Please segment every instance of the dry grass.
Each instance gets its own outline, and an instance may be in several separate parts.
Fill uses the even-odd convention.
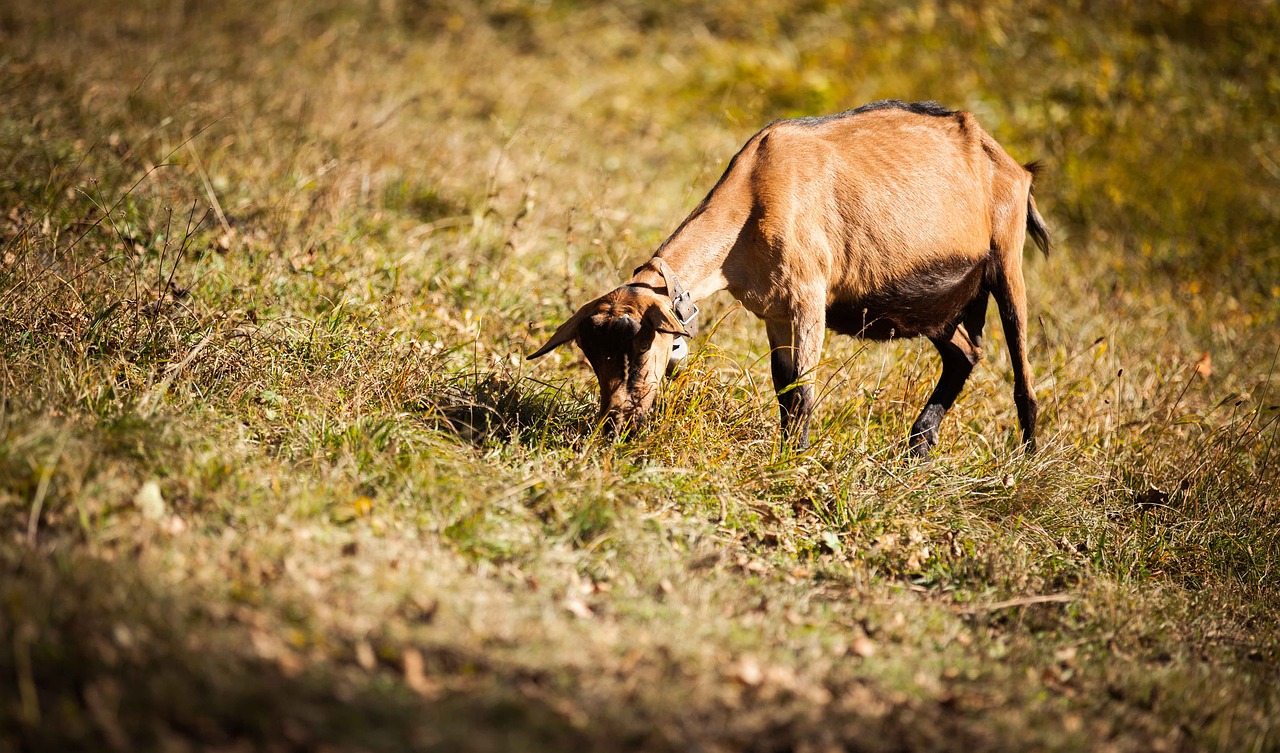
[[[1280,750],[1277,357],[1280,352],[1279,17],[1272,4],[1125,4],[1126,31],[1079,3],[894,4],[657,3],[635,0],[604,8],[498,2],[254,4],[54,2],[0,8],[0,521],[0,747],[17,749],[642,750]],[[529,366],[521,360],[576,304],[622,280],[704,194],[738,145],[772,117],[834,111],[888,95],[970,108],[1016,156],[1051,165],[1038,195],[1059,242],[1052,258],[1027,258],[1045,441],[1034,458],[1017,452],[1010,371],[998,327],[929,464],[906,459],[906,431],[939,368],[928,344],[829,341],[815,447],[800,455],[779,449],[762,328],[726,298],[705,307],[714,323],[645,435],[614,445],[595,434],[590,373],[569,349]]]

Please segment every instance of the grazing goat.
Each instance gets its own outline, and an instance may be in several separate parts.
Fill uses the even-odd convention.
[[[910,446],[915,455],[927,455],[938,440],[938,426],[982,354],[980,344],[989,294],[996,298],[1014,369],[1014,395],[1025,448],[1034,450],[1037,407],[1027,353],[1023,247],[1027,232],[1047,254],[1049,234],[1031,196],[1035,167],[1018,165],[969,113],[952,111],[934,103],[880,101],[838,115],[775,121],[753,136],[733,159],[711,192],[627,284],[583,306],[528,358],[536,358],[571,340],[578,342],[600,381],[601,415],[613,427],[642,424],[656,399],[661,378],[695,330],[698,300],[725,289],[766,324],[784,437],[805,448],[815,399],[811,375],[820,360],[825,330],[877,340],[925,335],[943,358],[941,379],[911,429]]]

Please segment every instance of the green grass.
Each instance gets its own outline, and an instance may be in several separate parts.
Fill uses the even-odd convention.
[[[676,3],[338,2],[194,5],[57,1],[0,8],[0,616],[0,749],[634,750],[1279,750],[1280,377],[1280,13],[1273,4],[1131,3],[1101,11],[1086,3]],[[1052,257],[1027,256],[1032,356],[1041,398],[1042,451],[1028,458],[1018,451],[1011,371],[994,315],[983,362],[945,423],[936,458],[911,462],[905,436],[940,367],[928,343],[828,340],[812,450],[781,450],[762,327],[727,298],[712,300],[689,370],[668,384],[651,428],[621,443],[599,436],[590,371],[568,347],[531,365],[523,360],[580,303],[622,282],[708,190],[738,146],[771,118],[836,111],[888,96],[969,108],[1018,159],[1046,161],[1037,199],[1056,237]]]

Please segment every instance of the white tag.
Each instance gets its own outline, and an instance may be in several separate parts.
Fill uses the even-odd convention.
[[[671,354],[670,358],[677,361],[682,360],[688,356],[689,350],[687,342],[684,337],[675,337],[673,341]]]
[[[666,370],[669,377],[676,373],[683,367],[683,363],[689,354],[689,348],[685,337],[675,337],[673,341],[672,348]]]

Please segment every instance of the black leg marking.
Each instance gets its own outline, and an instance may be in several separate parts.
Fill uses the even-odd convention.
[[[1036,450],[1035,433],[1038,410],[1037,402],[1034,394],[1033,377],[1027,356],[1026,335],[1026,305],[1025,290],[1019,269],[1015,275],[1007,272],[998,277],[992,291],[997,302],[1014,372],[1014,397],[1022,433],[1023,446],[1029,454]]]
[[[770,360],[773,383],[779,404],[783,443],[793,445],[797,450],[809,447],[810,420],[815,401],[813,385],[805,383],[797,384],[803,374],[797,362],[797,349],[792,343],[791,322],[766,322],[771,350]]]
[[[911,428],[910,437],[910,447],[912,454],[918,457],[926,457],[937,443],[940,424],[947,411],[951,408],[976,364],[982,357],[980,346],[988,298],[986,291],[982,291],[966,308],[961,320],[948,338],[931,338],[942,358],[943,368],[939,381],[923,409]]]
[[[771,354],[771,367],[773,382],[779,404],[782,429],[784,441],[793,444],[799,449],[805,449],[809,443],[809,427],[813,401],[813,386],[808,384],[796,384],[801,375],[796,368],[794,356],[788,346],[774,348]]]

